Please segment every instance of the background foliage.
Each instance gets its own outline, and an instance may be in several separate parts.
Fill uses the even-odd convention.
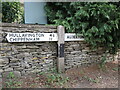
[[[23,23],[24,20],[23,15],[23,8],[21,6],[20,2],[2,2],[2,22],[13,23],[11,22]]]
[[[2,21],[2,5],[1,0],[0,1],[0,24]]]
[[[104,46],[109,52],[114,53],[120,48],[120,8],[119,3],[106,3],[98,2],[100,3],[80,2],[69,2],[65,3],[59,2],[55,3],[55,2],[53,3],[47,3],[46,7],[45,8],[48,18],[50,23],[58,25],[62,25],[66,27],[66,32],[70,32],[81,33],[84,35],[85,39],[89,44],[93,46],[93,48],[96,48],[100,46]]]

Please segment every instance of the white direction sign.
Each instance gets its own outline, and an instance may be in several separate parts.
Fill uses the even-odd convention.
[[[58,37],[57,33],[8,33],[6,37],[9,43],[10,42],[32,42],[47,41],[58,41]],[[82,36],[83,35],[78,34],[77,36],[75,33],[66,33],[65,36],[65,41],[79,41],[84,40]]]
[[[83,41],[84,39],[82,35],[80,34],[70,33],[66,33],[65,36],[65,41]]]
[[[46,41],[57,41],[58,40],[57,35],[57,33],[8,33],[6,39],[7,37],[8,42],[33,42]]]

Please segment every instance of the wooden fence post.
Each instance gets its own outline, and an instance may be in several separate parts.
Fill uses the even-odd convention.
[[[65,35],[65,31],[64,27],[60,25],[60,26],[57,27],[58,37],[58,55],[57,64],[57,68],[59,73],[63,73],[65,71],[64,62],[64,45],[65,39],[64,41]]]

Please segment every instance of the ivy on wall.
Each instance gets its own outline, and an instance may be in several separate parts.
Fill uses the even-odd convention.
[[[115,53],[120,47],[120,7],[118,3],[106,3],[100,2],[96,3],[84,2],[54,2],[52,3],[47,3],[46,8],[45,6],[46,13],[50,22],[50,23],[58,25],[62,25],[66,27],[66,32],[70,32],[81,33],[84,35],[86,42],[90,44],[94,48],[96,48],[100,46],[104,46],[110,53]]]

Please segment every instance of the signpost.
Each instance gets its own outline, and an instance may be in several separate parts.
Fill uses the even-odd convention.
[[[33,42],[48,41],[58,41],[58,34],[56,33],[8,33],[6,39],[7,37],[8,42]],[[74,33],[66,33],[64,37],[64,40],[67,41],[79,41],[84,40],[81,34],[78,34],[78,35]],[[62,36],[63,38],[63,35]]]
[[[65,71],[64,68],[65,70],[64,65],[64,49],[65,35],[65,31],[63,26],[59,26],[57,27],[58,37],[58,53],[57,66],[58,72],[60,73]]]
[[[67,41],[83,41],[84,39],[81,34],[69,33],[65,33],[64,27],[60,25],[60,26],[57,27],[57,32],[59,33],[7,33],[7,36],[6,37],[8,42],[34,42],[49,41],[58,41],[58,57],[57,62],[58,72],[64,72],[64,42]]]

